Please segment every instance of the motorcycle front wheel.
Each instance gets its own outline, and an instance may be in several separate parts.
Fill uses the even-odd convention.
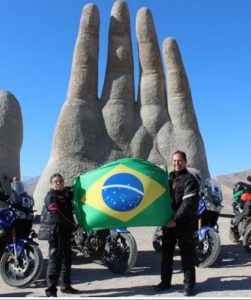
[[[242,243],[245,250],[249,253],[251,253],[251,224],[249,224],[246,229],[243,237]]]
[[[118,233],[115,239],[106,241],[104,253],[104,259],[105,263],[110,271],[116,274],[120,274],[129,272],[135,264],[137,257],[137,247],[136,242],[134,238],[131,233]]]
[[[221,242],[218,233],[212,230],[210,230],[206,232],[206,236],[204,240],[200,241],[197,236],[195,239],[195,249],[197,264],[198,267],[202,268],[206,268],[212,266],[216,261],[220,253],[221,247]]]
[[[43,258],[42,253],[39,247],[35,245],[31,244],[25,245],[23,253],[18,257],[17,262],[15,259],[14,250],[12,249],[4,253],[1,258],[0,263],[0,270],[3,281],[9,286],[22,288],[32,284],[36,280],[38,279],[43,269]]]
[[[163,234],[162,227],[157,227],[154,232],[153,236],[153,240],[152,243],[154,249],[157,253],[161,253],[162,251],[162,240]]]

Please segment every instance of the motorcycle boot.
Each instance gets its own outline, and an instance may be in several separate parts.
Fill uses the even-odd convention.
[[[46,289],[45,291],[46,297],[57,297],[57,289]]]
[[[80,291],[76,289],[71,286],[67,286],[69,287],[61,288],[61,292],[63,293],[70,294],[79,294],[80,292]]]
[[[184,296],[193,296],[194,294],[195,279],[195,270],[191,269],[193,270],[185,271],[184,274],[184,288],[183,292]]]
[[[172,287],[170,283],[162,281],[158,284],[159,285],[154,286],[154,290],[157,292],[161,292],[169,289]]]

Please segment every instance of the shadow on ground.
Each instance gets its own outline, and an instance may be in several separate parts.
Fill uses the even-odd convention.
[[[136,263],[133,269],[128,274],[115,274],[108,270],[100,258],[88,258],[81,256],[74,257],[72,268],[72,277],[73,285],[79,285],[83,287],[83,291],[79,295],[79,297],[131,297],[137,295],[147,296],[151,298],[165,296],[169,295],[166,291],[163,293],[155,294],[154,290],[152,285],[157,283],[150,278],[159,279],[160,269],[161,255],[152,250],[150,251],[139,251]],[[238,268],[247,267],[251,267],[251,263],[250,254],[245,251],[241,244],[231,244],[227,245],[222,245],[221,254],[216,264],[209,269],[198,269],[197,273],[211,271],[215,269],[215,277],[209,276],[209,278],[202,282],[198,282],[196,286],[196,294],[207,295],[209,293],[226,292],[231,294],[231,291],[246,291],[250,284],[250,277],[244,271],[242,277],[238,272],[234,272],[235,275],[229,270]],[[44,268],[39,280],[27,290],[15,290],[5,293],[3,297],[29,297],[33,295],[35,291],[39,292],[39,289],[45,290],[46,286],[46,271],[48,263],[48,259],[44,259]],[[170,297],[182,297],[183,283],[175,284],[170,290]],[[180,258],[178,252],[174,258],[174,273],[178,274],[182,273]],[[116,286],[116,280],[122,280],[128,278],[133,284],[128,288],[128,284],[124,287]],[[97,283],[115,279],[114,284],[100,285]],[[137,281],[140,284],[137,286]]]
[[[218,260],[214,267],[215,267],[222,268],[220,267],[229,268],[240,268],[246,266],[251,266],[251,257],[250,253],[246,252],[241,243],[235,243],[237,244],[222,245],[221,250],[221,252]]]

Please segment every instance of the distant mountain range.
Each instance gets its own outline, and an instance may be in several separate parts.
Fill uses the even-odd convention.
[[[30,195],[33,195],[35,188],[40,176],[32,177],[24,176],[26,177],[22,177],[23,182],[25,191]]]
[[[247,170],[242,172],[229,174],[230,175],[223,175],[215,177],[214,178],[221,184],[223,191],[223,196],[228,197],[233,194],[232,189],[233,191],[234,184],[238,182],[239,181],[248,182],[247,180],[247,176],[251,175],[251,169],[249,169]]]
[[[232,191],[235,183],[239,181],[247,182],[247,176],[251,174],[251,169],[242,172],[234,173],[228,175],[224,175],[213,177],[217,182],[221,184],[223,195],[223,204],[224,208],[223,209],[225,213],[232,213],[232,197],[233,193]],[[33,195],[36,185],[39,179],[39,176],[35,177],[26,177],[28,176],[24,177],[24,187],[28,194]]]
[[[223,175],[215,177],[213,178],[218,181],[221,185],[223,194],[223,206],[222,213],[231,214],[233,213],[232,203],[233,193],[233,188],[235,184],[236,183],[240,181],[249,183],[247,180],[247,176],[251,174],[251,168],[247,170],[242,172],[238,172],[227,175]]]

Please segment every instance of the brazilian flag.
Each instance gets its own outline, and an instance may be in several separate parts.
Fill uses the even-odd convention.
[[[89,171],[74,178],[74,208],[79,225],[87,229],[107,229],[117,227],[158,226],[167,224],[171,218],[173,213],[171,207],[170,194],[167,177],[167,172],[150,162],[142,159],[132,158],[124,158],[104,165],[96,169]]]

